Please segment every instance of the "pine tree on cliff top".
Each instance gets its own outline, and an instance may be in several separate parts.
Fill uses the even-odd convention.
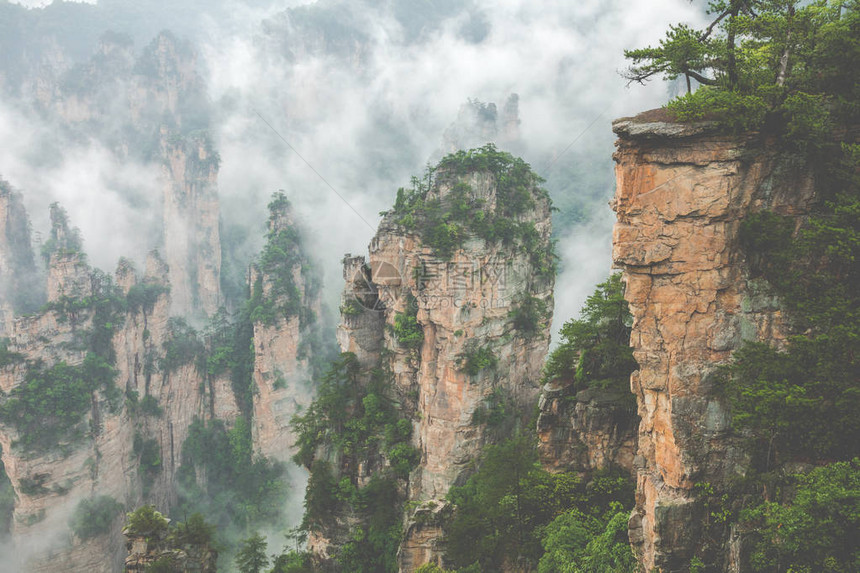
[[[672,25],[657,46],[625,50],[625,56],[633,63],[621,74],[631,82],[644,83],[657,75],[669,80],[685,77],[688,93],[667,106],[680,121],[707,118],[723,119],[730,126],[739,129],[759,128],[766,118],[782,116],[788,125],[787,135],[791,137],[820,135],[832,124],[860,118],[860,109],[855,103],[860,95],[860,1],[819,0],[807,3],[795,0],[711,0],[707,9],[712,18],[706,29],[696,29],[684,23]],[[703,87],[693,93],[692,79]]]

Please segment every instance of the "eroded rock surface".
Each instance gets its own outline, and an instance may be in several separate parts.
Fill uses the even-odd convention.
[[[630,538],[645,570],[686,571],[699,539],[700,510],[693,492],[694,482],[722,483],[746,466],[741,451],[729,440],[730,413],[719,395],[717,370],[745,340],[760,340],[779,345],[787,329],[775,298],[749,276],[749,264],[739,246],[739,226],[747,214],[765,208],[787,215],[804,216],[813,197],[812,175],[775,152],[773,144],[755,134],[740,136],[722,135],[709,125],[682,126],[644,117],[617,120],[613,127],[619,137],[615,154],[617,186],[613,207],[617,215],[613,239],[613,263],[623,270],[628,302],[634,319],[631,343],[640,368],[630,377],[641,420],[638,436],[636,508],[630,519]]]
[[[448,505],[445,497],[452,485],[466,481],[483,447],[508,436],[513,426],[526,421],[509,417],[503,428],[488,421],[500,407],[510,412],[530,412],[538,396],[541,367],[548,348],[551,316],[553,277],[537,269],[532,251],[471,237],[447,259],[422,242],[420,233],[398,223],[398,214],[391,212],[383,220],[369,248],[369,258],[348,255],[344,260],[345,288],[341,307],[342,317],[337,336],[343,352],[353,352],[366,369],[378,365],[392,374],[391,397],[413,422],[412,444],[420,453],[420,461],[408,479],[406,529],[399,553],[400,570],[411,571],[424,563],[440,561],[441,520]],[[498,184],[493,175],[479,170],[455,176],[441,171],[430,188],[426,199],[440,198],[444,202],[454,186],[465,182],[472,200],[482,199],[491,213],[496,207]],[[520,216],[519,222],[534,226],[538,239],[534,251],[549,249],[550,215],[548,198],[532,189],[534,205]],[[398,316],[414,314],[421,331],[420,343],[402,344],[395,335]],[[494,365],[468,372],[464,361],[480,349],[492,353]],[[539,310],[529,331],[517,329],[515,315],[524,304]],[[320,555],[332,554],[332,539],[318,533],[311,537],[311,548]],[[373,470],[373,464],[368,462],[359,472]]]

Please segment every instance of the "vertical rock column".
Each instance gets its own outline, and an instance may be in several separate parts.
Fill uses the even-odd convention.
[[[396,224],[397,214],[387,215],[369,247],[369,258],[347,256],[344,260],[345,291],[338,339],[343,351],[354,352],[366,369],[378,363],[393,376],[391,391],[402,412],[413,419],[413,444],[420,453],[420,461],[409,477],[407,500],[411,508],[399,557],[401,571],[411,571],[424,563],[440,561],[443,520],[438,519],[448,506],[446,496],[451,486],[467,478],[484,447],[509,436],[521,419],[509,415],[499,427],[487,423],[489,413],[502,406],[512,412],[530,412],[537,398],[541,370],[548,347],[554,279],[539,272],[530,253],[515,245],[505,245],[471,237],[448,258],[439,256],[430,246],[423,244],[420,234]],[[489,214],[496,209],[497,182],[492,174],[478,170],[455,176],[440,173],[428,192],[427,200],[439,199],[443,204],[454,186],[466,184],[473,200],[482,201]],[[551,231],[549,200],[532,188],[534,205],[520,216],[519,223],[534,226],[537,250],[548,250]],[[402,344],[397,338],[398,315],[414,315],[422,333],[419,344]],[[518,330],[514,316],[523,303],[537,310],[530,331]],[[492,365],[469,373],[465,365],[468,355],[483,351],[493,357]]]
[[[164,254],[169,270],[172,303],[171,314],[183,316],[204,314],[210,316],[216,312],[221,303],[220,284],[221,250],[219,224],[219,204],[217,192],[217,175],[220,160],[207,136],[191,137],[170,135],[166,129],[162,129],[162,145],[163,230]]]
[[[268,243],[263,252],[260,262],[252,266],[250,273],[250,288],[259,308],[267,309],[263,316],[254,317],[253,332],[254,358],[253,435],[255,445],[264,455],[287,462],[295,452],[295,437],[290,424],[291,418],[311,403],[311,359],[321,320],[319,286],[312,267],[302,250],[299,231],[293,218],[289,203],[281,193],[269,204]]]
[[[803,215],[812,195],[811,177],[786,163],[758,136],[725,136],[706,125],[686,126],[650,120],[648,115],[615,121],[614,130],[618,135],[616,160],[617,190],[613,206],[618,216],[613,239],[613,263],[624,271],[627,298],[634,320],[631,341],[639,368],[630,378],[641,420],[638,439],[636,507],[630,519],[630,537],[645,571],[686,571],[699,542],[700,509],[693,492],[694,482],[709,482],[718,486],[734,473],[742,472],[746,462],[729,435],[730,413],[718,396],[717,370],[745,340],[761,340],[778,345],[785,335],[782,317],[774,297],[762,293],[760,283],[749,278],[749,267],[737,241],[741,221],[750,212],[766,208],[785,214]]]

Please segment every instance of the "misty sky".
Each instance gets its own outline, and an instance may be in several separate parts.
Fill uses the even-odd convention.
[[[285,189],[309,231],[308,243],[325,271],[327,301],[335,304],[342,285],[338,263],[345,252],[364,253],[382,211],[390,207],[397,188],[421,172],[429,159],[438,156],[443,133],[469,98],[502,105],[509,94],[519,93],[521,139],[516,148],[546,180],[557,204],[576,196],[586,215],[557,229],[562,266],[556,289],[556,325],[576,314],[585,297],[609,271],[612,213],[607,205],[613,191],[611,119],[664,104],[672,87],[657,80],[647,87],[627,86],[617,72],[625,66],[622,49],[655,43],[670,22],[701,23],[701,7],[685,0],[475,1],[295,2],[164,2],[148,0],[139,4],[152,11],[152,21],[129,30],[140,50],[151,38],[137,38],[150,29],[171,28],[194,42],[213,106],[212,131],[222,159],[220,187],[224,225],[249,229],[249,253],[261,245],[267,199],[276,189]],[[36,231],[46,232],[48,203],[60,199],[82,231],[92,263],[110,271],[121,254],[140,259],[149,247],[158,216],[157,172],[150,165],[120,162],[97,141],[64,141],[50,163],[33,152],[52,140],[54,127],[27,109],[27,101],[0,100],[0,175],[23,192]],[[301,158],[279,138],[285,138]],[[328,185],[347,200],[347,206]]]

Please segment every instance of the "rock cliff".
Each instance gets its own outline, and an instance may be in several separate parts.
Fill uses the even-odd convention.
[[[176,502],[175,477],[180,461],[180,448],[195,417],[234,420],[239,412],[228,377],[205,378],[194,363],[194,356],[170,360],[170,350],[181,328],[169,314],[170,300],[166,266],[156,252],[149,257],[145,276],[138,277],[128,261],[120,264],[114,280],[87,265],[76,230],[71,229],[61,208],[52,208],[53,230],[45,252],[48,259],[48,304],[40,313],[14,319],[0,378],[4,398],[0,434],[4,467],[17,497],[11,529],[21,569],[50,572],[68,569],[111,572],[118,568],[124,555],[115,513],[110,528],[93,536],[68,531],[69,517],[81,512],[82,501],[97,495],[110,497],[122,506],[133,507],[146,499],[166,509]]]
[[[23,205],[22,195],[0,178],[0,337],[5,337],[9,335],[14,314],[32,311],[43,302],[44,293],[37,273],[30,235],[30,222]]]
[[[539,413],[537,422],[538,446],[540,460],[544,468],[552,472],[569,471],[590,473],[596,470],[619,468],[633,474],[633,461],[636,451],[636,417],[629,407],[627,397],[609,390],[587,389],[574,392],[571,384],[549,382],[543,386],[538,405]]]
[[[293,217],[290,205],[283,193],[278,193],[269,205],[268,242],[259,261],[251,267],[249,286],[253,297],[259,299],[268,312],[253,317],[254,370],[253,427],[254,443],[264,455],[286,462],[295,452],[296,439],[290,426],[291,418],[311,403],[312,354],[320,351],[321,321],[320,285],[310,262],[301,247],[299,229]]]
[[[96,52],[90,59],[58,74],[37,75],[46,88],[35,91],[33,104],[69,132],[80,137],[93,138],[112,151],[118,162],[136,161],[160,183],[161,199],[136,195],[153,192],[143,180],[139,187],[125,190],[121,201],[137,209],[141,203],[161,203],[160,238],[147,248],[159,248],[168,265],[172,293],[172,314],[202,318],[212,316],[224,302],[221,295],[221,254],[217,181],[220,158],[207,133],[209,108],[204,83],[198,72],[196,55],[188,44],[164,30],[136,56],[130,37],[108,33],[103,36]]]
[[[161,181],[163,190],[162,206],[163,242],[172,294],[171,313],[182,316],[212,316],[222,304],[220,292],[221,249],[219,223],[219,205],[217,191],[217,176],[220,158],[206,135],[185,137],[172,135],[165,127],[161,129],[162,171]]]
[[[400,571],[411,571],[424,563],[440,561],[447,491],[454,484],[464,482],[473,471],[483,447],[508,435],[513,428],[524,423],[537,398],[541,369],[548,346],[552,304],[553,273],[546,266],[550,251],[550,204],[547,196],[527,174],[527,164],[486,161],[481,168],[481,152],[497,158],[504,155],[486,148],[447,157],[418,189],[400,191],[394,209],[385,216],[369,246],[369,257],[347,255],[344,260],[345,287],[337,336],[342,350],[353,354],[364,371],[385,373],[387,396],[411,425],[411,444],[417,451],[417,464],[401,485],[405,508],[405,529],[398,555]],[[355,474],[359,487],[368,484],[390,461],[368,459],[347,468],[341,461],[342,474]],[[324,527],[311,535],[311,549],[320,556],[335,554],[339,541]],[[507,241],[487,238],[503,227],[520,229]],[[449,222],[444,228],[453,244],[440,237],[434,218],[438,215]],[[512,193],[518,193],[520,204],[511,208]],[[354,516],[344,521],[357,524]]]
[[[634,320],[631,341],[639,368],[631,377],[631,388],[637,398],[639,415],[636,507],[629,521],[629,536],[645,571],[686,571],[698,543],[703,510],[692,488],[698,481],[719,484],[744,471],[745,458],[729,436],[730,413],[720,395],[718,369],[745,340],[760,340],[779,346],[786,334],[786,324],[775,299],[759,281],[750,278],[750,266],[739,246],[738,230],[744,217],[760,208],[802,218],[813,197],[812,175],[785,158],[767,138],[756,134],[726,136],[707,124],[678,125],[670,122],[657,111],[615,121],[617,193],[612,204],[617,216],[613,239],[613,263],[623,270],[627,298]]]

